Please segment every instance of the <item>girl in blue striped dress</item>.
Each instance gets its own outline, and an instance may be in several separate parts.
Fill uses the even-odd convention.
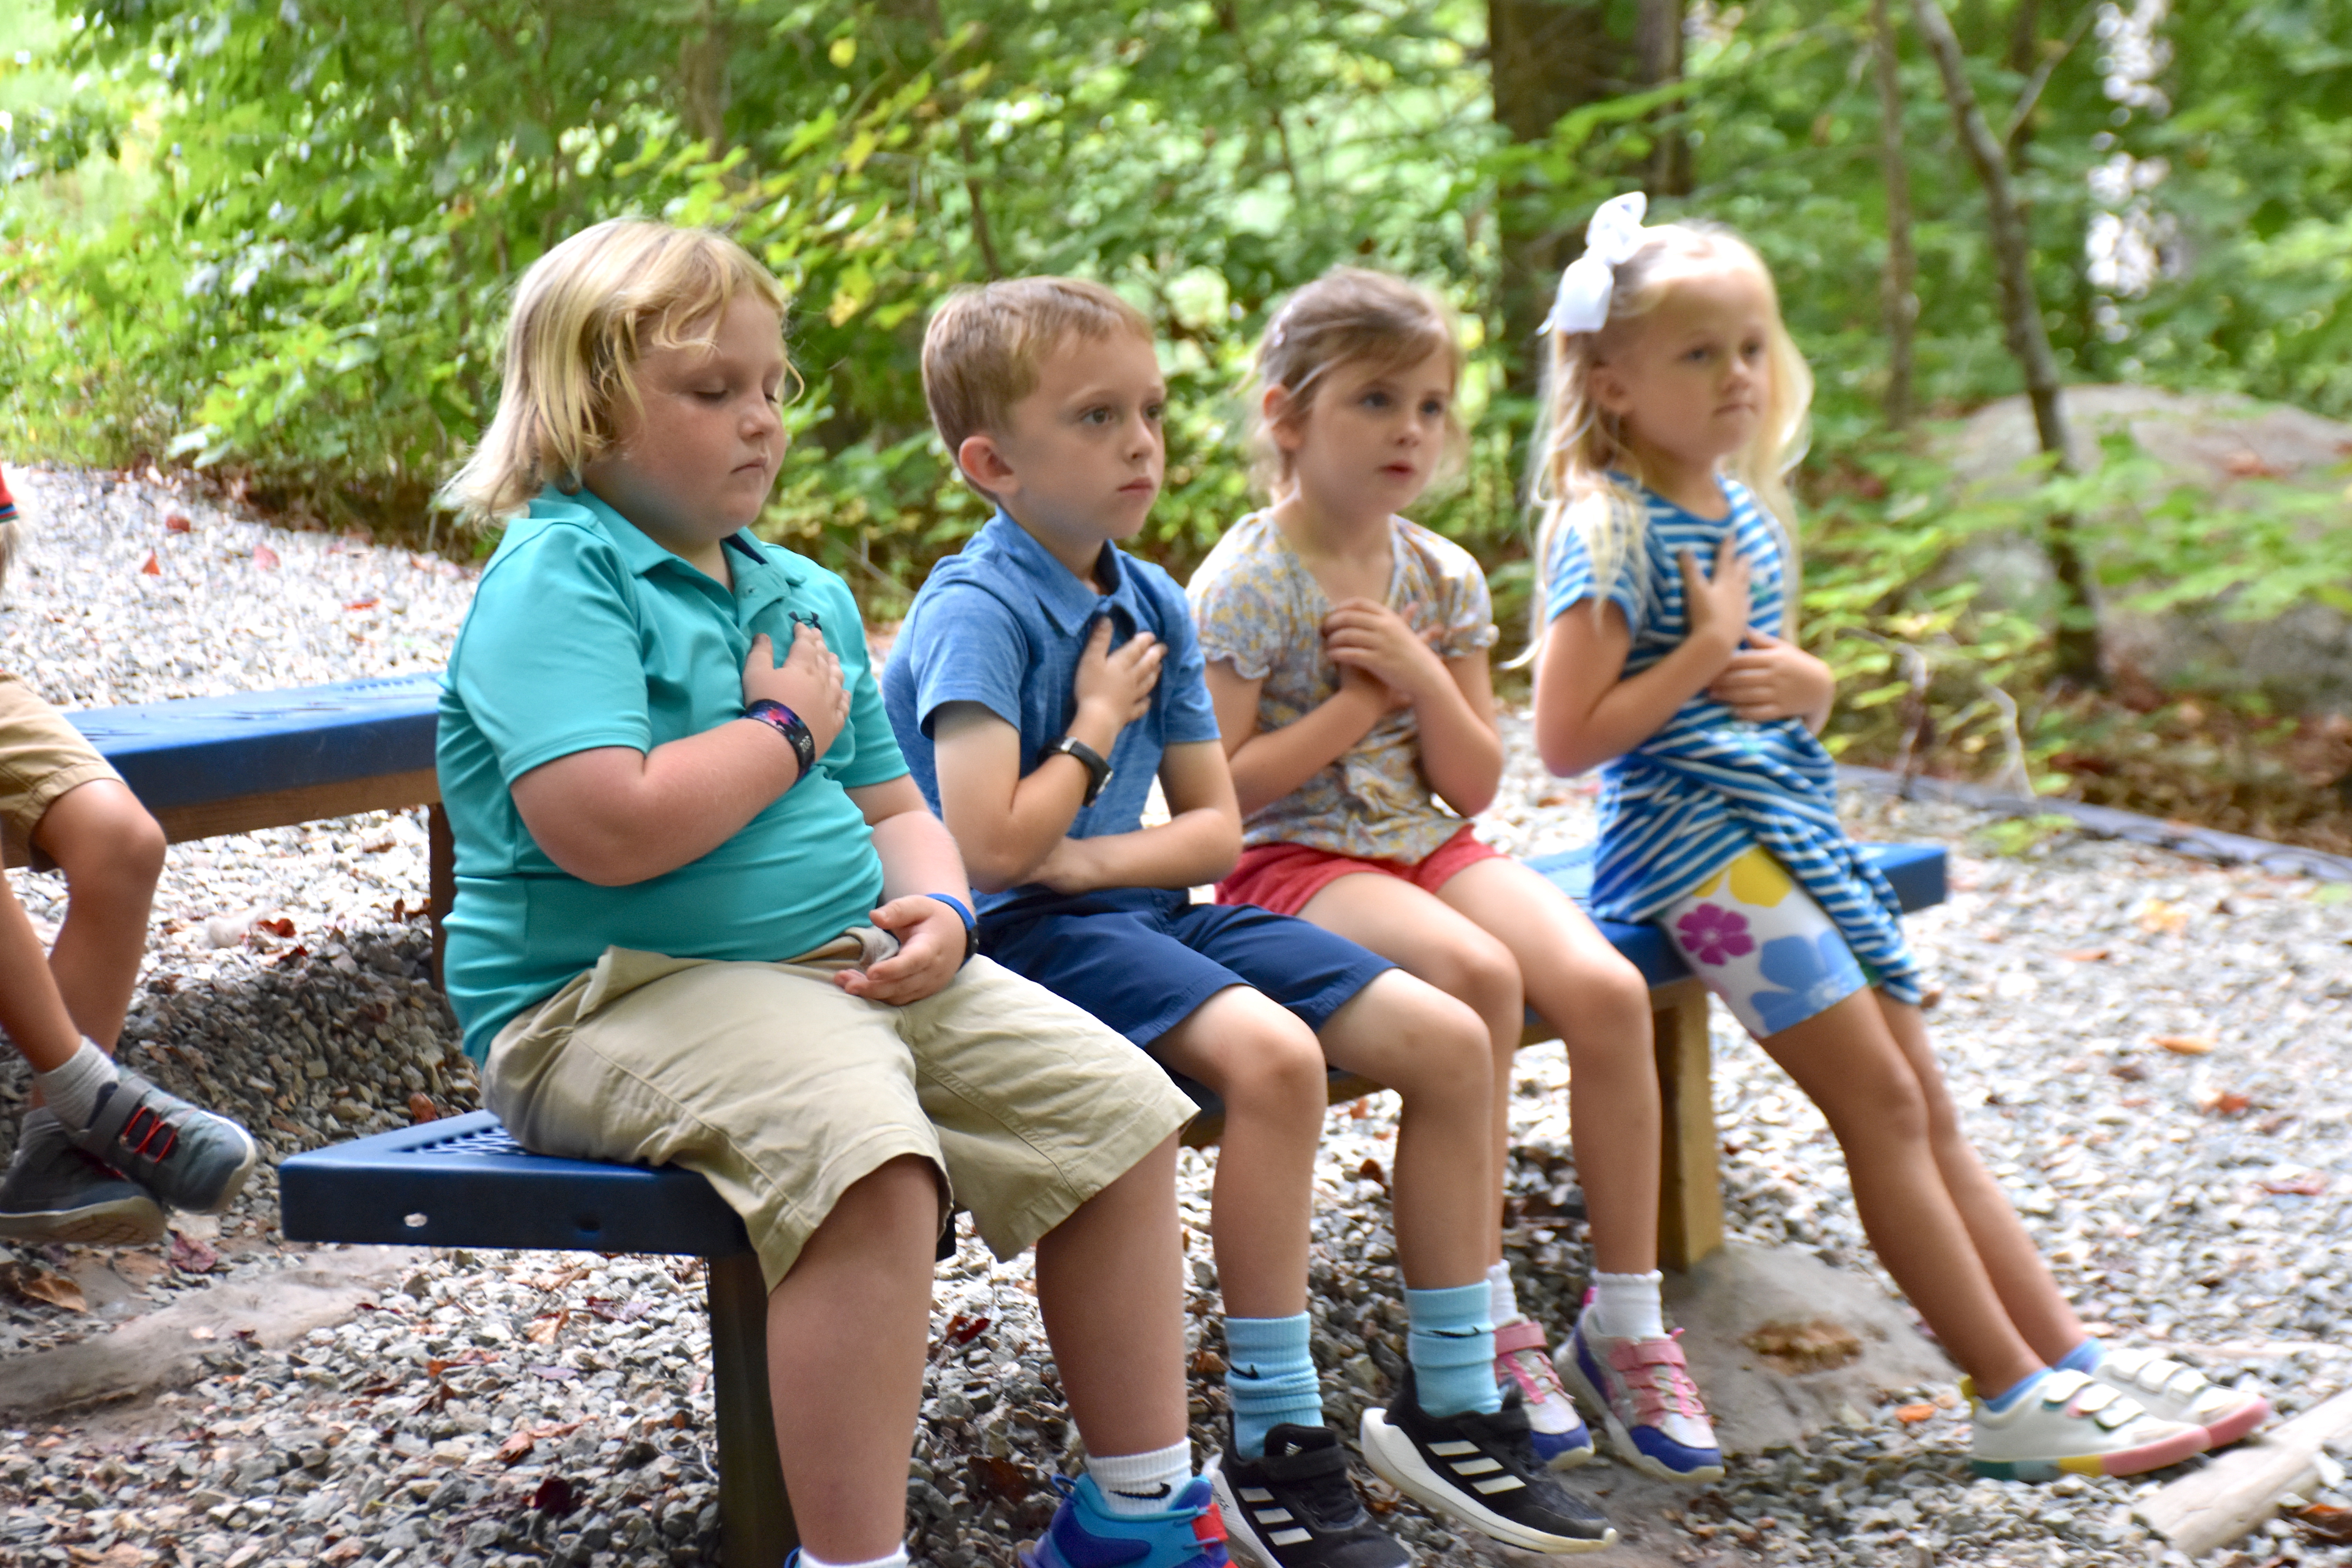
[[[1922,984],[1891,888],[1839,827],[1832,761],[1816,738],[1835,697],[1830,669],[1795,644],[1788,619],[1799,588],[1786,474],[1801,452],[1812,382],[1780,317],[1770,275],[1749,246],[1710,224],[1642,226],[1639,194],[1605,203],[1546,323],[1547,366],[1531,489],[1541,525],[1536,739],[1558,774],[1603,770],[1592,910],[1609,919],[1657,922],[1694,970],[1822,1110],[1846,1157],[1859,1215],[1883,1262],[1969,1377],[1975,1468],[1999,1478],[2138,1473],[2241,1436],[2269,1414],[2261,1395],[2210,1384],[2189,1367],[2087,1338],[2009,1201],[1969,1143],[1937,1066],[1921,1016]]]

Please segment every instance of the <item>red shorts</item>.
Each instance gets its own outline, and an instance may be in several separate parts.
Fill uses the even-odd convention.
[[[1507,858],[1476,837],[1467,824],[1440,847],[1417,863],[1358,858],[1300,845],[1279,843],[1262,845],[1244,850],[1233,872],[1216,887],[1216,901],[1223,904],[1250,904],[1294,917],[1324,888],[1345,876],[1371,871],[1398,878],[1433,894],[1463,869],[1481,860]]]

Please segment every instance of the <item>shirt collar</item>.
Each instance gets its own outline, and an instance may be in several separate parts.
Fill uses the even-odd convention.
[[[1086,627],[1096,616],[1116,605],[1127,608],[1132,617],[1130,580],[1118,550],[1107,542],[1097,572],[1109,584],[1107,592],[1098,595],[1007,513],[1000,509],[982,531],[982,539],[1034,587],[1037,602],[1060,632],[1073,636]]]
[[[541,499],[585,510],[611,541],[632,573],[642,577],[667,564],[685,567],[688,563],[632,523],[607,502],[584,487],[569,495],[551,485],[541,492]],[[788,587],[799,588],[805,575],[788,564],[793,558],[789,552],[768,550],[744,531],[740,531],[722,539],[721,545],[751,563],[781,572]]]

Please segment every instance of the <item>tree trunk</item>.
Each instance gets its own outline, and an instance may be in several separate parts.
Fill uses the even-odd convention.
[[[1902,102],[1896,36],[1887,0],[1872,0],[1876,82],[1882,108],[1881,157],[1886,193],[1888,252],[1881,292],[1889,345],[1888,379],[1884,408],[1889,428],[1899,431],[1907,427],[1912,416],[1915,327],[1918,311],[1910,190],[1902,132]]]
[[[1606,32],[1606,0],[1488,0],[1488,49],[1495,118],[1515,142],[1543,142],[1562,116],[1611,95],[1622,80],[1622,48]],[[1560,268],[1572,258],[1577,237],[1540,194],[1519,187],[1498,192],[1499,291],[1508,386],[1515,394],[1532,395],[1538,380],[1538,357],[1533,351],[1538,328],[1549,306]]]
[[[724,120],[729,96],[728,66],[729,44],[727,21],[716,0],[697,0],[693,22],[680,42],[680,74],[683,103],[681,117],[690,135],[709,144],[709,156],[716,161],[727,150]]]
[[[2011,186],[2003,149],[1987,124],[1969,80],[1960,47],[1939,0],[1910,0],[1914,17],[1943,79],[1961,143],[1987,194],[1991,244],[1997,259],[2008,347],[2023,373],[2041,447],[2060,473],[2073,473],[2057,364],[2047,336],[2032,277],[2029,237]],[[2059,513],[2048,519],[2046,546],[2062,596],[2056,642],[2059,679],[2087,687],[2104,682],[2098,622],[2072,514]]]
[[[1684,0],[1640,0],[1636,25],[1635,49],[1643,86],[1653,88],[1681,79],[1684,59]],[[1691,191],[1692,173],[1687,142],[1677,128],[1661,126],[1646,184],[1651,195],[1686,195]]]

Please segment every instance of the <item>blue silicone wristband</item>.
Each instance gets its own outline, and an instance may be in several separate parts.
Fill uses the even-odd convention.
[[[947,905],[958,914],[963,922],[966,933],[966,946],[962,963],[968,963],[977,950],[976,917],[972,910],[961,900],[950,894],[933,892],[925,895]]]

